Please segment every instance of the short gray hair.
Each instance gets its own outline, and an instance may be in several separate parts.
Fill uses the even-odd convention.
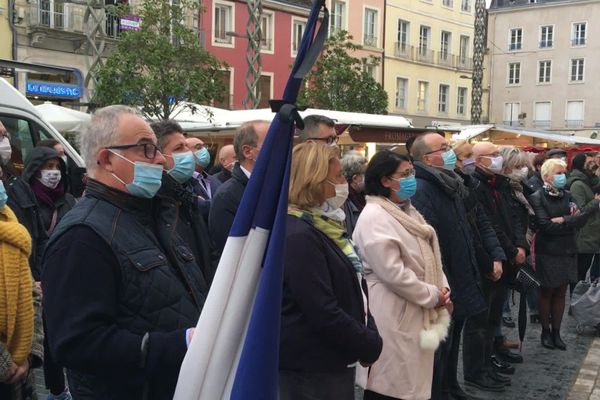
[[[344,155],[341,160],[342,168],[342,173],[347,181],[351,181],[355,175],[364,175],[366,170],[367,161],[366,158],[356,151],[352,151]]]
[[[300,133],[299,137],[301,142],[303,142],[309,139],[318,137],[319,130],[321,123],[329,127],[334,127],[336,122],[332,119],[322,115],[310,115],[303,118],[304,125],[304,129]]]
[[[424,132],[424,134],[417,136],[413,143],[411,147],[410,153],[414,160],[418,161],[422,161],[423,157],[432,150],[425,142],[425,137],[429,134]],[[436,132],[431,134],[437,134]]]
[[[503,173],[506,175],[510,173],[518,166],[530,166],[529,157],[527,153],[515,147],[511,146],[504,146],[500,149],[500,153],[503,158]]]
[[[112,105],[96,110],[93,114],[88,124],[83,130],[79,138],[79,143],[81,154],[86,164],[88,174],[93,178],[93,172],[97,167],[97,153],[103,148],[114,144],[117,137],[119,121],[120,116],[124,114],[139,115],[138,111],[133,108],[121,105]]]
[[[245,144],[256,148],[258,141],[258,136],[256,132],[255,126],[260,123],[264,123],[269,124],[269,121],[263,120],[254,120],[243,123],[237,131],[234,136],[234,149],[237,158],[240,162],[245,160],[242,148]]]

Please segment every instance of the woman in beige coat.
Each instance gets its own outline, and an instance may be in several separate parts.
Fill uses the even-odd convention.
[[[358,220],[353,236],[355,244],[363,260],[369,292],[369,305],[383,339],[383,350],[378,361],[371,365],[364,400],[385,399],[424,400],[431,398],[434,352],[446,336],[450,320],[449,316],[452,306],[447,280],[443,273],[437,237],[434,230],[411,204],[409,199],[416,192],[416,182],[411,162],[407,156],[388,151],[383,151],[376,154],[370,162],[365,176],[367,204]]]

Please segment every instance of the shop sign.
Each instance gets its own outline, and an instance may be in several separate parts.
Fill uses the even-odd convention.
[[[26,94],[33,96],[55,97],[70,98],[77,99],[81,97],[81,88],[77,85],[60,83],[36,81],[30,81],[28,80],[26,84]]]
[[[141,26],[141,18],[138,16],[132,15],[128,15],[130,16],[122,16],[120,19],[120,27],[121,31],[139,31]]]

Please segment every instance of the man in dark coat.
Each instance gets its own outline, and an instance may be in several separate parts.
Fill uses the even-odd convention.
[[[233,166],[237,160],[233,144],[228,144],[221,147],[218,154],[218,158],[219,164],[214,166],[209,173],[215,176],[223,183],[230,179],[232,175]]]
[[[191,339],[207,294],[203,288],[200,270],[188,245],[174,231],[173,222],[153,213],[156,192],[160,189],[165,158],[156,148],[156,137],[149,126],[133,109],[122,106],[110,106],[96,111],[81,138],[81,149],[89,176],[85,195],[57,226],[45,250],[43,275],[44,301],[49,345],[59,364],[66,366],[72,394],[75,399],[156,400],[172,399],[181,365]]]
[[[442,399],[442,386],[460,399],[464,392],[459,388],[456,377],[459,351],[460,336],[464,322],[467,318],[482,312],[487,309],[480,283],[480,278],[473,246],[472,232],[469,226],[463,199],[467,196],[468,192],[457,175],[453,171],[456,160],[444,137],[436,133],[428,133],[416,138],[411,148],[418,185],[416,195],[411,199],[414,205],[438,234],[444,270],[450,285],[452,300],[454,304],[453,323],[448,339],[442,344],[436,355],[432,393],[432,399]]]
[[[207,173],[206,169],[210,163],[210,154],[203,141],[196,137],[187,137],[186,140],[187,147],[193,152],[196,163],[193,176],[190,182],[194,193],[199,196],[199,200],[198,204],[207,223],[212,198],[222,183],[218,177]]]
[[[269,121],[250,121],[242,125],[236,133],[234,139],[234,146],[238,162],[234,166],[232,173],[232,178],[221,185],[213,197],[209,217],[209,231],[219,257],[223,250],[240,203],[246,186],[269,128]]]
[[[523,227],[517,211],[513,206],[512,191],[509,178],[501,174],[503,165],[502,155],[494,144],[481,142],[476,144],[473,148],[477,168],[473,176],[479,183],[477,192],[479,200],[491,221],[499,241],[508,259],[503,264],[503,278],[497,282],[486,281],[486,293],[490,293],[492,300],[490,307],[490,329],[496,330],[500,327],[502,318],[502,310],[508,294],[508,284],[515,278],[517,268],[525,263],[528,246]],[[496,334],[494,341],[494,354],[506,362],[519,363],[523,361],[522,356],[512,352],[503,346],[504,336]]]

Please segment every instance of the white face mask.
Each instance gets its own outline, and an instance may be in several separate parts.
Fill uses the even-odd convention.
[[[338,184],[332,182],[328,180],[326,181],[335,187],[336,195],[333,197],[326,200],[332,208],[337,209],[341,208],[345,202],[348,196],[349,192],[348,183]]]
[[[512,180],[519,181],[523,181],[527,178],[528,174],[528,167],[524,167],[520,169],[516,169],[508,175]]]
[[[60,181],[61,177],[61,170],[41,170],[41,176],[39,180],[43,185],[51,189],[55,189],[58,185]]]
[[[503,162],[503,158],[504,157],[500,156],[493,157],[487,156],[482,157],[491,160],[491,162],[487,169],[492,172],[498,174],[502,172]]]
[[[12,153],[12,148],[11,148],[9,139],[7,137],[3,137],[0,141],[0,161],[2,165],[6,165],[11,159]]]

